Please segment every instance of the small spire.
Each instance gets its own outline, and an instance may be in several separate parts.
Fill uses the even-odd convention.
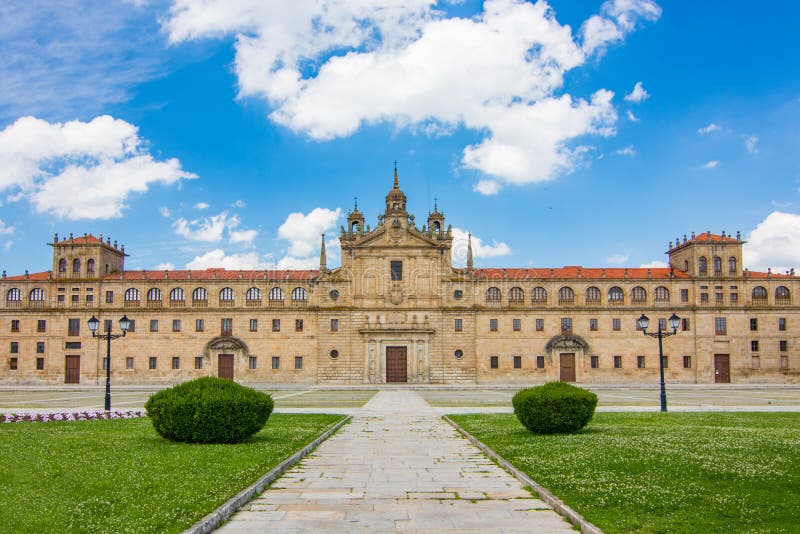
[[[354,211],[358,212],[358,198],[356,195],[354,198]]]
[[[434,200],[434,212],[438,212],[438,198],[435,197]]]
[[[325,243],[324,239],[326,234],[322,233],[321,236],[321,241],[320,264],[320,271],[322,272],[326,271],[326,256]]]
[[[395,159],[394,166],[394,189],[399,189],[398,175],[397,162]]]
[[[468,238],[467,261],[467,268],[470,272],[473,268],[473,253],[471,239],[471,234],[468,234]]]

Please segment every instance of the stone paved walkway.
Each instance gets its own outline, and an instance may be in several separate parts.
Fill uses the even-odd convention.
[[[397,390],[379,392],[337,433],[236,514],[221,528],[221,532],[320,532],[383,532],[396,530],[419,532],[574,532],[570,524],[547,505],[524,490],[518,481],[493,463],[449,425],[415,391]]]

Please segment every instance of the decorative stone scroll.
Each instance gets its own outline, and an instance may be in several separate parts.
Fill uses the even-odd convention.
[[[547,351],[559,350],[568,351],[578,351],[582,350],[585,352],[589,352],[589,345],[582,337],[570,334],[564,334],[552,337],[548,342],[546,346]]]

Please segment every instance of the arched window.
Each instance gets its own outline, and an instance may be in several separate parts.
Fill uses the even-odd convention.
[[[441,232],[441,223],[438,221],[434,221],[433,224],[433,229],[437,232]]]
[[[722,262],[720,257],[714,255],[713,259],[713,263],[714,275],[721,275],[722,273]]]
[[[586,291],[585,296],[587,304],[600,304],[601,300],[601,292],[598,288],[594,286],[590,286]]]
[[[173,288],[169,294],[169,301],[173,302],[185,301],[185,294],[183,288]]]
[[[252,287],[247,290],[246,295],[246,300],[251,301],[260,301],[262,297],[262,294],[260,289],[256,287]]]
[[[146,297],[148,302],[160,302],[162,299],[162,293],[160,289],[156,288],[152,288],[148,290]]]
[[[775,297],[776,301],[788,301],[790,298],[790,292],[788,288],[784,286],[778,286],[775,291]]]
[[[95,272],[95,260],[93,259],[88,259],[87,262],[87,273],[90,274],[94,274]]]
[[[21,301],[21,293],[19,289],[17,288],[12,288],[8,290],[7,295],[7,301],[10,302],[17,302]]]
[[[767,290],[761,286],[755,286],[752,291],[752,296],[753,300],[767,300],[768,296]]]
[[[269,300],[272,302],[282,302],[284,299],[284,294],[283,290],[279,287],[273,287],[269,292]]]
[[[643,287],[639,286],[635,286],[632,290],[631,294],[632,298],[632,302],[635,304],[645,303],[647,300],[647,292]]]
[[[689,262],[688,260],[684,260],[684,266],[683,270],[684,272],[688,272],[689,270]]]
[[[40,288],[34,288],[29,294],[29,301],[34,302],[40,302],[44,301],[44,290]]]
[[[547,304],[547,291],[544,287],[538,286],[533,288],[532,293],[532,302],[535,304]]]
[[[508,298],[509,302],[521,303],[524,302],[524,292],[522,288],[518,287],[512,287],[509,291]]]
[[[655,302],[660,303],[669,303],[670,299],[669,289],[663,286],[657,286],[654,291],[654,298]]]
[[[354,233],[358,233],[360,228],[360,224],[359,221],[353,221],[351,225],[351,232]]]
[[[698,268],[699,274],[704,275],[706,275],[708,271],[707,264],[707,259],[703,256],[701,256],[698,261]]]
[[[291,297],[292,302],[303,302],[307,301],[307,293],[305,289],[301,287],[297,287],[292,290]]]
[[[486,302],[497,302],[501,301],[501,292],[499,288],[495,287],[489,287],[486,291]]]
[[[206,289],[202,287],[198,287],[193,290],[192,297],[192,301],[207,301],[208,297]]]
[[[570,304],[574,303],[574,291],[569,287],[565,286],[560,288],[558,292],[558,296],[559,304]]]
[[[124,298],[124,302],[139,302],[139,296],[138,289],[134,288],[131,288],[125,291]]]
[[[620,287],[615,286],[610,288],[608,294],[608,298],[609,304],[614,304],[619,305],[624,303],[624,293]]]
[[[734,257],[729,257],[728,261],[729,273],[730,274],[736,274],[737,272],[737,259]]]
[[[81,269],[81,263],[80,259],[77,259],[77,258],[73,260],[72,269],[73,273],[80,273]]]
[[[59,260],[58,267],[58,272],[61,273],[66,273],[67,269],[67,263],[66,259],[63,258]]]
[[[235,297],[234,290],[230,287],[225,287],[220,290],[219,297],[220,302],[229,302],[234,301]]]

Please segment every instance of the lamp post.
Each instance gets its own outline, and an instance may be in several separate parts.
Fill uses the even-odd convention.
[[[669,327],[672,328],[672,332],[666,332],[662,331],[660,320],[659,323],[657,333],[649,333],[646,331],[649,325],[649,318],[643,314],[637,321],[638,327],[642,330],[644,335],[652,337],[657,337],[659,342],[659,357],[660,379],[660,392],[661,412],[667,412],[667,405],[665,385],[664,374],[664,367],[662,339],[668,337],[677,333],[677,329],[680,323],[680,318],[674,313],[668,318]]]
[[[100,334],[97,333],[100,321],[94,316],[88,321],[88,325],[93,337],[98,338],[105,339],[107,342],[106,365],[107,371],[105,393],[105,411],[111,411],[111,405],[110,381],[111,359],[111,340],[125,336],[130,326],[130,320],[124,315],[119,321],[119,325],[122,332],[121,334],[112,334],[110,327],[108,332]]]

